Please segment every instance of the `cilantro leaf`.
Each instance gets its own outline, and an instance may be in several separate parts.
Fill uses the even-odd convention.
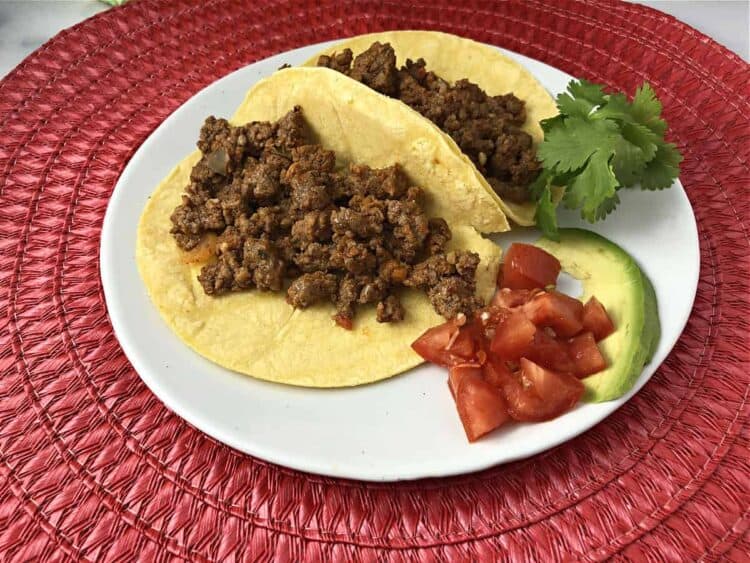
[[[540,121],[540,125],[545,134],[555,128],[561,125],[564,121],[564,116],[561,114],[550,118],[544,119]]]
[[[632,121],[633,118],[630,112],[630,106],[625,95],[621,93],[616,93],[607,96],[605,104],[597,109],[592,118],[597,119],[615,119],[628,121]]]
[[[660,137],[648,128],[646,126],[635,123],[627,123],[622,123],[620,128],[622,136],[625,140],[637,146],[642,150],[645,160],[648,161],[654,157]]]
[[[552,198],[550,182],[546,182],[541,194],[539,198],[535,216],[535,220],[538,227],[547,238],[555,241],[559,241],[559,236],[556,215],[556,207]]]
[[[616,207],[620,202],[619,197],[616,192],[612,197],[605,199],[599,206],[596,211],[596,217],[598,221],[603,219],[616,208]]]
[[[535,201],[541,199],[544,193],[545,189],[549,186],[550,174],[549,170],[543,169],[534,181],[529,185],[528,189],[530,197]]]
[[[655,92],[648,83],[644,83],[636,90],[631,107],[631,114],[634,120],[639,123],[646,126],[659,136],[663,136],[666,130],[666,122],[660,118],[662,109],[662,104],[657,98]]]
[[[572,81],[567,85],[567,89],[574,98],[583,99],[588,101],[595,105],[599,105],[605,102],[605,96],[603,92],[603,87],[600,85],[582,79],[578,81]]]
[[[597,212],[600,206],[608,199],[615,195],[618,183],[609,161],[611,154],[603,151],[597,151],[589,160],[583,171],[570,182],[564,194],[563,203],[570,208],[581,208],[581,217],[592,223],[597,220]]]
[[[595,104],[583,98],[574,98],[565,92],[557,96],[556,103],[557,107],[561,114],[573,117],[579,117],[586,118],[591,113],[595,106]]]
[[[645,83],[637,89],[631,101],[623,92],[605,93],[602,86],[581,80],[568,83],[567,91],[556,96],[556,104],[561,114],[540,122],[545,136],[536,154],[543,165],[543,170],[529,188],[530,197],[537,202],[536,220],[539,227],[551,238],[556,237],[555,198],[552,193],[553,186],[564,187],[563,204],[568,208],[579,209],[583,218],[590,222],[603,219],[619,205],[618,189],[640,184],[643,189],[654,190],[669,187],[678,174],[682,157],[674,145],[663,140],[666,124],[661,117],[662,106],[651,86]]]
[[[637,183],[647,164],[648,160],[641,148],[625,139],[624,137],[619,137],[616,142],[614,153],[611,163],[615,175],[620,186],[630,186]]]
[[[582,168],[573,170],[562,173],[558,173],[551,177],[551,185],[556,186],[563,186],[567,185],[570,181],[582,171]]]
[[[570,117],[544,135],[545,139],[538,149],[538,155],[544,164],[545,168],[553,169],[557,172],[566,172],[583,167],[589,157],[596,151],[611,152],[618,137],[618,129],[616,123],[606,120],[591,121],[578,117]]]
[[[675,178],[679,177],[679,165],[683,158],[676,148],[674,144],[665,142],[661,140],[658,141],[656,153],[653,159],[648,162],[645,168],[640,175],[640,184],[643,189],[652,190],[657,190],[667,188],[671,186]]]
[[[633,102],[628,102],[627,97],[621,93],[617,93],[607,96],[606,103],[596,110],[591,117],[595,119],[612,119],[619,120],[624,124],[647,128],[656,139],[663,137],[664,132],[666,128],[666,124],[660,117],[662,107],[660,102],[655,98],[655,94],[648,84],[644,83],[637,91]]]

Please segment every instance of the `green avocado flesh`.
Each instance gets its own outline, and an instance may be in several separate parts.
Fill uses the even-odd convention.
[[[556,242],[545,238],[540,239],[536,244],[557,258],[560,262],[564,271],[582,282],[584,292],[580,299],[585,302],[593,295],[603,304],[615,326],[615,332],[600,342],[600,348],[607,362],[608,368],[583,380],[586,390],[584,400],[591,402],[600,402],[619,398],[631,388],[641,373],[644,365],[650,361],[656,349],[661,334],[655,293],[651,283],[628,253],[612,242],[592,232],[581,229],[560,229],[560,241]]]

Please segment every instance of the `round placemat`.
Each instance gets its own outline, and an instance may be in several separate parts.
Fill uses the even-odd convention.
[[[750,71],[747,64],[706,37],[666,15],[637,5],[583,1],[478,1],[434,0],[406,5],[395,2],[316,0],[275,2],[139,0],[67,29],[33,54],[0,83],[0,556],[7,561],[62,559],[121,561],[178,558],[197,560],[495,559],[499,554],[517,561],[561,559],[740,560],[749,552],[750,468],[748,464],[750,261],[748,232],[750,132]],[[200,433],[165,408],[145,387],[120,350],[107,317],[98,271],[99,235],[108,198],[129,157],[164,118],[200,89],[230,71],[280,51],[343,36],[395,28],[441,29],[521,52],[578,76],[631,92],[643,79],[652,82],[664,104],[672,135],[685,156],[682,179],[695,210],[700,235],[702,267],[694,310],[676,349],[643,390],[606,421],[574,440],[535,458],[462,477],[383,485],[330,479],[287,470],[241,454]]]

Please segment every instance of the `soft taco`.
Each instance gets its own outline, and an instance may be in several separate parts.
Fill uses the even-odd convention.
[[[150,297],[171,329],[196,352],[227,368],[267,380],[304,386],[335,387],[368,383],[395,375],[423,362],[409,346],[423,331],[450,316],[459,319],[493,294],[501,249],[480,235],[509,229],[503,210],[471,163],[437,127],[396,100],[389,99],[333,70],[318,68],[289,68],[276,73],[253,87],[231,120],[206,119],[196,152],[185,159],[157,186],[143,212],[138,229],[136,260]]]
[[[510,219],[522,226],[533,225],[536,208],[527,189],[542,168],[536,157],[536,145],[542,141],[544,134],[538,122],[558,114],[555,104],[549,93],[522,65],[491,47],[462,37],[433,31],[391,31],[357,36],[331,46],[306,62],[305,66],[324,66],[339,71],[389,97],[400,100],[440,127],[442,131],[456,143],[456,149],[467,155],[483,177],[483,183]]]

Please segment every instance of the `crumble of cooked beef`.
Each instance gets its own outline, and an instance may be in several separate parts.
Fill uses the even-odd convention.
[[[395,53],[391,45],[374,42],[369,48],[355,57],[350,49],[320,57],[317,64],[341,72],[379,92],[402,101],[432,121],[452,138],[477,167],[500,197],[516,202],[523,202],[529,199],[528,187],[542,170],[531,137],[521,129],[526,119],[525,103],[512,94],[489,96],[477,85],[465,79],[450,84],[426,68],[426,62],[421,58],[416,61],[408,60],[401,68],[397,68]]]
[[[335,322],[350,329],[358,305],[375,304],[378,322],[399,322],[406,314],[395,291],[406,286],[424,291],[437,311],[448,318],[470,313],[483,304],[475,295],[478,255],[470,252],[445,252],[452,231],[442,218],[428,218],[420,206],[422,190],[412,185],[398,165],[376,170],[357,163],[338,171],[334,153],[307,141],[306,127],[301,108],[295,108],[276,123],[256,122],[234,127],[225,120],[209,117],[204,123],[198,144],[203,156],[193,169],[181,203],[171,215],[173,237],[181,249],[189,250],[198,245],[206,233],[216,233],[216,259],[204,266],[197,278],[208,296],[249,289],[278,292],[285,290],[287,301],[295,308],[306,308],[322,301],[336,305]]]

